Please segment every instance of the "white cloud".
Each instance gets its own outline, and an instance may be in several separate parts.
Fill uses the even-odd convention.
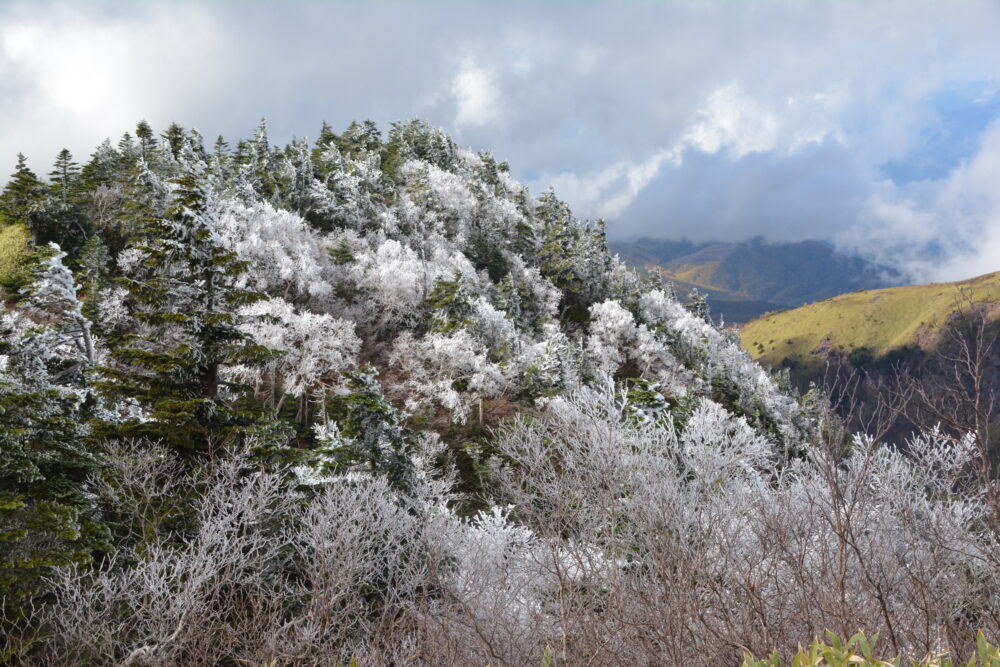
[[[725,148],[730,150],[734,157],[738,158],[753,152],[772,150],[778,142],[780,126],[776,115],[768,111],[740,91],[736,85],[730,84],[717,89],[710,94],[704,106],[697,111],[695,122],[683,133],[682,142],[706,153],[715,153]]]
[[[991,0],[943,3],[924,0],[902,3],[689,3],[577,3],[567,12],[565,3],[462,1],[427,3],[333,1],[281,3],[96,0],[12,0],[0,3],[0,170],[21,150],[41,173],[64,144],[82,161],[101,139],[118,137],[144,117],[159,131],[172,121],[234,139],[252,132],[258,118],[268,116],[274,142],[314,133],[323,119],[340,128],[368,117],[382,125],[417,116],[443,127],[462,143],[509,161],[515,176],[539,189],[551,183],[580,215],[618,218],[613,229],[669,237],[867,238],[866,247],[881,249],[893,233],[912,233],[911,260],[934,243],[975,267],[989,264],[986,250],[973,257],[967,247],[976,233],[983,249],[993,237],[988,189],[968,170],[936,183],[902,188],[886,182],[879,165],[911,160],[939,119],[929,99],[952,86],[977,84],[987,100],[1000,85],[1000,6]],[[884,227],[882,236],[864,232],[864,225]],[[953,233],[956,218],[967,235]]]
[[[829,121],[826,112],[831,106],[831,94],[813,93],[799,97],[789,97],[781,107],[781,114],[769,110],[744,93],[734,84],[728,84],[711,91],[680,133],[680,138],[670,147],[661,149],[649,157],[635,162],[623,161],[581,175],[573,172],[564,172],[548,179],[550,183],[585,215],[615,219],[625,212],[643,190],[656,178],[664,164],[669,163],[675,168],[682,167],[686,152],[694,150],[711,156],[724,151],[726,157],[737,160],[751,154],[780,150],[787,154],[843,136]]]
[[[860,223],[845,231],[840,241],[847,247],[876,256],[886,262],[902,266],[919,279],[934,281],[958,280],[1000,270],[1000,190],[997,186],[997,176],[1000,172],[1000,120],[996,120],[984,132],[979,149],[975,155],[940,179],[920,181],[901,186],[885,181],[872,193],[859,217]]]
[[[219,57],[218,49],[225,41],[224,32],[209,13],[196,7],[181,6],[171,9],[151,4],[138,15],[89,14],[75,8],[55,7],[41,15],[24,12],[7,17],[0,28],[0,78],[16,91],[1,108],[6,118],[0,129],[0,148],[6,152],[0,159],[10,159],[11,149],[27,151],[34,166],[43,171],[60,148],[67,145],[82,158],[103,138],[116,136],[133,127],[138,120],[146,118],[161,128],[172,120],[194,121],[198,111],[208,111],[200,102],[224,90],[229,75],[228,61]]]
[[[664,150],[636,163],[621,162],[608,167],[581,175],[571,172],[565,172],[552,176],[541,176],[535,185],[551,184],[561,198],[574,202],[577,214],[584,217],[616,218],[633,202],[635,198],[657,175],[664,162],[680,160],[675,150]]]
[[[467,57],[462,63],[451,84],[451,90],[457,105],[455,123],[460,126],[480,126],[496,121],[500,114],[499,107],[500,95],[491,72],[477,65],[471,57]]]

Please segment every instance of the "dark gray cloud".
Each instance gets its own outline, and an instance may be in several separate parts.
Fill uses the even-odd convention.
[[[1000,266],[976,239],[994,234],[993,199],[984,191],[955,208],[955,189],[975,186],[968,164],[991,164],[991,101],[1000,89],[1000,5],[987,0],[880,2],[520,2],[433,1],[425,2],[31,2],[0,4],[0,158],[24,151],[41,172],[64,144],[82,157],[104,137],[117,137],[143,117],[160,129],[173,120],[211,135],[247,136],[265,114],[275,140],[315,135],[322,119],[339,128],[360,117],[381,123],[422,116],[474,149],[491,149],[536,191],[551,184],[584,216],[607,216],[615,233],[697,237],[829,238],[856,250],[929,271],[920,251],[945,235],[950,261],[935,263],[935,274],[953,278],[976,267]],[[887,237],[905,230],[920,240],[887,248]],[[962,216],[960,243],[954,239],[956,209]]]

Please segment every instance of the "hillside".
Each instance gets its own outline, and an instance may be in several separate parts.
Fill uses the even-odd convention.
[[[854,290],[884,287],[901,279],[897,274],[859,258],[837,252],[827,245],[814,241],[791,243],[767,243],[759,239],[735,243],[692,243],[688,241],[666,241],[643,238],[632,242],[611,244],[611,249],[632,265],[655,271],[673,282],[683,294],[695,289],[708,295],[714,312],[719,312],[731,321],[741,322],[769,311],[798,306]]]
[[[959,282],[895,287],[850,293],[798,308],[764,315],[741,326],[742,345],[761,363],[778,367],[793,359],[808,366],[818,362],[821,354],[832,348],[848,352],[865,347],[873,356],[878,357],[905,346],[933,347],[943,326],[956,308],[963,289],[976,300],[1000,301],[1000,271]]]
[[[0,324],[0,664],[187,665],[249,664],[476,665],[739,664],[740,650],[788,653],[826,628],[895,632],[893,651],[919,656],[943,646],[966,655],[972,630],[1000,631],[1000,567],[988,476],[967,475],[970,453],[933,429],[917,437],[913,457],[881,445],[856,451],[821,397],[801,395],[749,357],[734,334],[713,323],[700,302],[685,305],[658,281],[645,280],[609,252],[603,223],[578,219],[552,189],[535,196],[488,152],[472,152],[426,122],[352,123],[339,134],[324,123],[316,141],[273,145],[263,120],[250,138],[207,146],[199,132],[172,124],[159,136],[143,121],[116,143],[103,141],[82,166],[64,149],[44,180],[22,158],[0,196],[0,275],[6,301]],[[724,262],[740,249],[676,247],[676,252]]]

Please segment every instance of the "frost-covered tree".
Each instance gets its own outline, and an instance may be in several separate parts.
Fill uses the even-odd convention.
[[[102,389],[113,398],[132,397],[151,412],[148,420],[129,420],[113,428],[119,434],[155,437],[187,452],[205,454],[235,438],[240,440],[255,421],[250,410],[235,405],[241,388],[224,383],[221,368],[234,365],[249,366],[266,363],[272,353],[250,339],[241,328],[243,321],[238,309],[262,298],[259,293],[238,286],[247,264],[220,243],[213,190],[203,162],[186,158],[181,176],[174,182],[173,202],[167,217],[154,221],[145,239],[130,249],[124,285],[128,291],[136,326],[112,352],[113,362],[103,369]]]
[[[334,396],[325,413],[328,420],[319,431],[322,459],[329,471],[340,474],[359,472],[383,477],[395,487],[404,490],[412,489],[417,481],[414,458],[422,437],[405,425],[406,414],[397,408],[386,398],[376,377],[378,372],[369,365],[356,371],[345,371],[346,387],[342,393]]]
[[[221,242],[242,260],[249,263],[249,269],[241,275],[242,282],[253,289],[289,300],[302,303],[328,295],[333,291],[329,271],[331,259],[317,233],[309,227],[303,218],[292,212],[275,208],[268,203],[258,202],[248,205],[231,200],[218,205],[217,231]]]
[[[63,385],[50,371],[59,369],[46,363],[51,354],[47,346],[20,316],[4,314],[0,320],[0,546],[0,594],[4,600],[0,624],[7,631],[10,623],[22,620],[46,588],[46,579],[56,567],[88,562],[94,549],[107,548],[107,530],[101,524],[87,481],[101,463],[87,436],[93,404],[84,393]]]
[[[377,154],[364,153],[356,158],[344,157],[335,144],[330,144],[319,157],[320,165],[333,165],[326,167],[326,181],[314,180],[310,186],[308,207],[312,218],[321,229],[329,230],[335,227],[344,227],[369,231],[388,221],[387,212],[380,204],[388,197],[391,187],[380,168]]]
[[[54,345],[69,343],[76,347],[83,360],[89,365],[94,365],[96,358],[92,321],[83,313],[83,304],[77,296],[81,289],[70,270],[62,263],[66,255],[57,244],[51,243],[48,247],[38,252],[35,262],[34,281],[27,289],[28,297],[26,305],[29,310],[46,320],[49,329],[56,338]]]
[[[585,352],[582,346],[571,339],[552,322],[543,327],[543,335],[541,340],[527,347],[519,359],[523,368],[519,384],[521,392],[525,397],[535,399],[549,397],[577,390],[582,384],[585,371]]]
[[[239,312],[243,320],[241,330],[258,344],[281,353],[264,366],[232,368],[233,375],[257,386],[258,390],[266,388],[272,401],[277,401],[275,408],[279,413],[286,394],[296,398],[300,401],[298,419],[304,421],[308,418],[308,400],[314,394],[321,394],[342,383],[342,372],[355,364],[362,341],[355,335],[353,322],[334,318],[328,314],[296,311],[293,305],[280,298],[272,298],[246,306]],[[275,398],[280,390],[281,398]]]
[[[504,388],[506,378],[500,366],[490,361],[487,351],[465,328],[446,333],[431,333],[417,340],[405,333],[397,339],[393,359],[408,376],[404,384],[407,407],[414,411],[439,406],[447,410],[455,421],[465,423],[473,405],[480,400],[498,395]]]

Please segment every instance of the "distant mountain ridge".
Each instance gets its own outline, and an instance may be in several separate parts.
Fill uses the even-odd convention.
[[[686,240],[663,240],[644,237],[630,242],[611,243],[609,247],[631,265],[655,271],[674,282],[680,292],[686,293],[695,289],[708,295],[713,311],[722,314],[728,320],[738,322],[746,321],[769,311],[795,307],[859,289],[878,289],[902,282],[902,276],[890,268],[879,266],[863,259],[838,252],[824,243],[810,240],[792,243],[769,243],[760,239],[738,242],[712,242],[696,243]]]

